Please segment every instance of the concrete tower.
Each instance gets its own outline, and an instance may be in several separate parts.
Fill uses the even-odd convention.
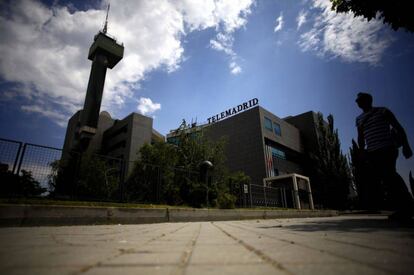
[[[79,143],[77,145],[77,150],[84,151],[88,148],[89,142],[96,132],[98,121],[102,98],[107,68],[112,69],[123,57],[124,49],[123,45],[118,43],[115,39],[111,37],[107,34],[107,29],[109,8],[109,4],[107,12],[104,28],[95,35],[94,40],[89,50],[88,59],[92,61],[90,75],[83,109],[80,115],[80,123],[77,134]]]

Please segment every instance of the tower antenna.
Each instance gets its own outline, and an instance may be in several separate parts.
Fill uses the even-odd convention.
[[[107,11],[106,15],[105,24],[102,32],[105,34],[107,33],[108,17],[110,7],[110,3],[108,3]]]

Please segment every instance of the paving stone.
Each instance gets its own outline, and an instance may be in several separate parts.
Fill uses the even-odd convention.
[[[264,261],[252,252],[243,247],[239,245],[217,245],[215,246],[196,246],[191,257],[190,264],[226,264],[259,263]]]
[[[177,268],[173,266],[98,266],[100,267],[93,268],[82,274],[89,275],[112,275],[116,274],[131,275],[143,274],[144,275],[158,275],[173,274],[174,270]]]
[[[263,264],[237,264],[215,265],[191,265],[186,269],[186,274],[209,275],[209,274],[214,275],[218,274],[235,275],[246,274],[253,275],[270,274],[274,275],[283,274],[287,274],[284,270],[279,270],[271,265],[262,263]]]
[[[348,274],[412,274],[414,269],[414,225],[394,225],[381,216],[342,216],[327,218],[283,219],[215,222],[173,223],[126,225],[40,227],[0,228],[0,274],[6,274],[164,274]]]
[[[389,274],[382,270],[377,269],[365,266],[350,264],[334,264],[326,263],[324,264],[285,264],[284,267],[289,271],[294,274],[301,275],[326,274],[344,274],[351,275],[353,274],[358,275],[362,274],[367,275],[376,275]]]

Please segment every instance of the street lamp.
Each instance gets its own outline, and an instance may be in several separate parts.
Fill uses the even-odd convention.
[[[200,172],[202,177],[204,177],[206,190],[206,203],[208,209],[209,207],[209,194],[208,177],[208,172],[213,166],[213,165],[210,161],[206,160],[200,164]]]

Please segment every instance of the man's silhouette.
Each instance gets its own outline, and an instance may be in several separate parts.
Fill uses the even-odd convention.
[[[356,124],[358,131],[358,145],[366,154],[367,159],[372,170],[370,172],[375,184],[372,194],[378,197],[378,190],[384,190],[397,211],[389,217],[392,219],[403,220],[410,220],[414,212],[414,202],[403,180],[396,170],[396,162],[398,155],[398,147],[402,146],[403,155],[408,159],[413,155],[405,131],[391,111],[384,107],[372,107],[373,100],[371,95],[367,93],[358,93],[356,101],[358,105],[364,112],[356,118]]]

